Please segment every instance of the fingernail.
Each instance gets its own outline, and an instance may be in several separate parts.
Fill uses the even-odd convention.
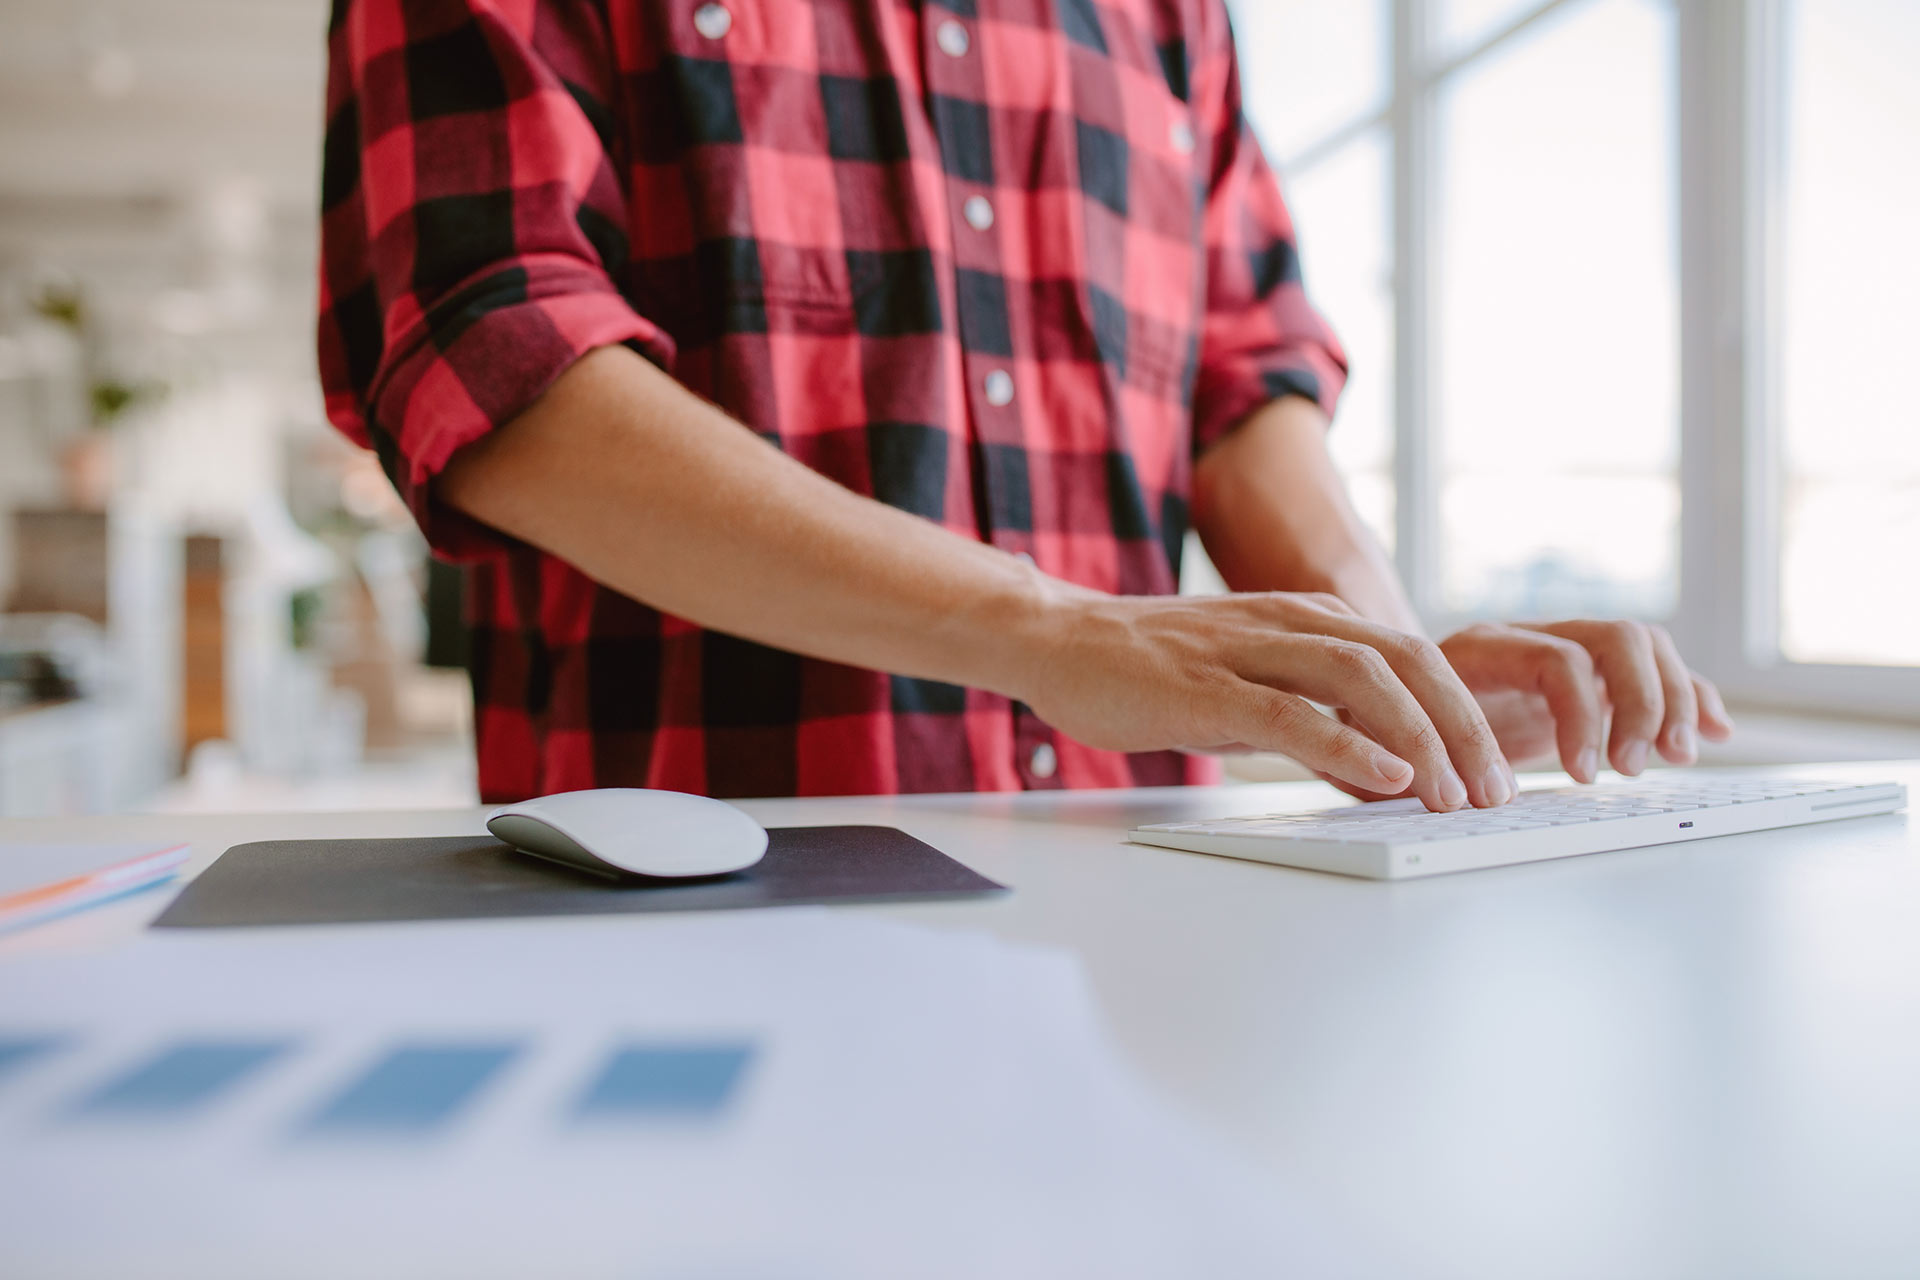
[[[1411,765],[1395,756],[1380,752],[1375,758],[1374,764],[1378,777],[1388,784],[1388,791],[1397,791],[1404,788],[1411,780],[1415,771]]]
[[[1489,769],[1483,780],[1483,793],[1488,804],[1493,806],[1504,805],[1512,798],[1512,792],[1504,766],[1497,764]]]
[[[1439,791],[1442,802],[1449,808],[1457,808],[1467,803],[1468,796],[1463,782],[1452,769],[1447,769],[1442,774],[1439,781]]]
[[[1630,776],[1636,776],[1644,769],[1648,753],[1648,743],[1636,740],[1628,744],[1623,750],[1623,772]]]
[[[1680,724],[1671,736],[1674,749],[1684,762],[1691,764],[1696,760],[1698,750],[1696,733],[1691,725]]]
[[[1589,747],[1580,754],[1576,763],[1576,770],[1578,779],[1583,782],[1590,782],[1596,780],[1598,773],[1598,753],[1595,748]]]

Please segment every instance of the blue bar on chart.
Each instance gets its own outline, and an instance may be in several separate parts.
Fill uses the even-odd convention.
[[[122,1074],[112,1078],[78,1099],[71,1109],[76,1116],[186,1117],[212,1106],[290,1048],[291,1041],[208,1041],[185,1041],[164,1049]]]
[[[402,1045],[390,1050],[316,1113],[304,1126],[309,1133],[353,1135],[375,1134],[424,1135],[450,1124],[519,1051],[518,1044],[500,1043]]]
[[[587,1121],[638,1118],[706,1118],[719,1114],[729,1103],[754,1052],[750,1044],[715,1044],[711,1045],[636,1045],[617,1050],[575,1106],[576,1119]]]
[[[14,1036],[0,1035],[0,1080],[40,1058],[64,1046],[66,1042],[63,1037],[50,1035],[42,1036]]]

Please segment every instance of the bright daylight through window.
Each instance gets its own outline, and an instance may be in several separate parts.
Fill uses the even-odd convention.
[[[1351,359],[1352,372],[1338,411],[1339,425],[1330,442],[1361,514],[1390,550],[1394,543],[1392,380],[1394,288],[1389,220],[1390,158],[1386,127],[1375,120],[1391,92],[1385,6],[1241,0],[1234,8],[1247,107],[1272,162],[1280,167],[1304,250],[1304,267],[1312,298],[1334,326]],[[1285,161],[1331,138],[1340,140],[1315,163],[1287,167]],[[1349,138],[1344,132],[1354,120],[1373,121]],[[1287,57],[1287,49],[1313,48],[1312,58]],[[1285,66],[1286,75],[1266,74],[1266,66]]]
[[[1920,257],[1913,252],[1915,211],[1920,209],[1920,149],[1909,126],[1920,111],[1920,5],[1911,0],[1805,0],[1789,5],[1785,45],[1785,197],[1781,273],[1782,411],[1781,646],[1789,660],[1828,663],[1920,665],[1920,422],[1911,375],[1920,345]]]
[[[1440,90],[1433,354],[1441,545],[1441,606],[1449,613],[1514,617],[1571,615],[1666,617],[1674,607],[1678,565],[1678,283],[1675,241],[1671,9],[1645,0],[1594,0],[1570,6],[1453,76]]]
[[[1481,616],[1624,615],[1666,621],[1691,635],[1740,624],[1723,676],[1790,667],[1804,674],[1784,697],[1818,705],[1825,672],[1852,665],[1920,665],[1920,592],[1899,586],[1920,548],[1920,438],[1904,373],[1920,343],[1920,260],[1899,251],[1920,198],[1920,152],[1901,130],[1920,110],[1920,6],[1905,0],[1756,0],[1745,19],[1773,36],[1743,82],[1780,109],[1756,190],[1741,208],[1778,219],[1767,267],[1754,270],[1765,389],[1740,429],[1744,446],[1710,445],[1715,468],[1763,478],[1741,486],[1749,533],[1702,553],[1683,549],[1682,441],[1715,441],[1710,415],[1682,423],[1681,89],[1692,82],[1729,97],[1748,91],[1684,60],[1680,7],[1660,0],[1393,0],[1337,6],[1306,0],[1240,0],[1233,4],[1251,117],[1282,176],[1299,227],[1307,287],[1349,348],[1354,375],[1331,441],[1363,515],[1398,557],[1416,601],[1435,625]],[[1707,594],[1683,592],[1681,565],[1721,582],[1766,580],[1745,625],[1714,618]],[[1396,272],[1396,245],[1416,269]]]

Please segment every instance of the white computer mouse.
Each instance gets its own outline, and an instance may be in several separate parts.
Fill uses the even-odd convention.
[[[644,789],[600,789],[560,793],[506,806],[489,816],[486,826],[495,837],[527,853],[600,874],[663,877],[699,877],[739,871],[760,862],[768,846],[768,832],[750,817],[726,802],[684,793]]]

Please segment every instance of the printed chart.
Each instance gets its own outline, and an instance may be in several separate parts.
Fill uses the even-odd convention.
[[[311,1137],[377,1135],[394,1138],[427,1137],[446,1131],[483,1102],[487,1090],[528,1054],[526,1040],[463,1041],[424,1040],[392,1044],[335,1086],[289,1127],[292,1134]],[[50,1118],[60,1124],[101,1125],[118,1121],[187,1123],[210,1115],[302,1051],[296,1039],[190,1038],[152,1048],[54,1105]],[[586,1081],[554,1102],[555,1125],[661,1120],[684,1122],[716,1118],[730,1106],[755,1052],[748,1043],[646,1043],[615,1046]],[[58,1071],[61,1057],[79,1046],[75,1037],[56,1035],[10,1035],[0,1031],[0,1089],[31,1071]]]
[[[798,909],[664,918],[238,930],[148,936],[113,951],[34,958],[0,983],[0,1276],[151,1275],[153,1259],[193,1277],[516,1276],[940,1280],[1334,1273],[1314,1218],[1265,1175],[1163,1106],[1114,1052],[1078,964],[1062,952],[841,913]]]

